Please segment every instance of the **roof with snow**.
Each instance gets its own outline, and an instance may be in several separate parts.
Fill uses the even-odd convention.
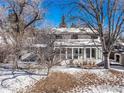
[[[59,40],[55,42],[55,46],[57,47],[61,46],[62,48],[62,46],[65,47],[79,47],[92,46],[101,46],[100,40],[96,39],[95,40],[89,39],[79,39],[73,40],[75,39],[71,39],[65,40],[67,39],[63,40]]]
[[[54,28],[51,30],[59,34],[62,33],[80,33],[84,34],[88,33],[93,34],[98,32],[95,30],[92,31],[90,28]]]

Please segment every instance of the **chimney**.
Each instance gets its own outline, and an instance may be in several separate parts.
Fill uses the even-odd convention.
[[[66,28],[67,27],[65,21],[65,16],[62,16],[61,22],[59,26],[61,28]]]

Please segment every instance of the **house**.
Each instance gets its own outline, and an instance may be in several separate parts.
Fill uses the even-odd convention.
[[[70,28],[68,28],[65,22],[65,19],[63,15],[62,20],[62,22],[60,24],[58,28],[53,28],[52,31],[54,32],[56,39],[56,41],[54,43],[54,48],[59,51],[58,53],[58,57],[60,60],[68,62],[73,60],[74,61],[81,62],[86,61],[88,62],[95,61],[96,64],[102,62],[103,60],[102,50],[102,46],[100,40],[100,38],[96,31],[93,32],[90,28],[84,27],[85,28],[76,27],[76,25],[72,24]],[[32,45],[34,38],[32,33],[25,33],[27,34],[25,35],[29,37],[27,41],[25,38],[25,45],[30,46],[31,46],[31,50],[32,49],[40,47],[45,47],[48,45],[44,44],[39,44],[42,42],[36,42]],[[113,60],[114,60],[122,64],[122,60],[123,60],[124,53],[120,52],[118,51],[120,50],[115,51],[114,49],[114,52],[112,56]],[[26,58],[21,59],[24,60],[32,59],[32,54],[30,58],[30,52],[29,55],[27,54]],[[0,38],[0,41],[2,41],[2,38]],[[33,59],[34,60],[36,56],[34,56]],[[39,34],[40,34],[40,32],[36,32]],[[29,32],[30,32],[31,29],[29,29]],[[117,43],[115,46],[118,45]],[[96,34],[93,33],[95,32]]]
[[[56,39],[57,39],[55,43],[55,49],[58,49],[60,54],[60,59],[64,60],[77,59],[84,60],[91,59],[89,60],[95,59],[97,63],[98,62],[101,62],[103,58],[102,55],[102,49],[101,44],[99,38],[99,36],[97,35],[94,36],[94,34],[90,29],[86,28],[80,29],[82,28],[54,28],[54,29],[56,32]]]
[[[70,60],[95,60],[96,64],[98,62],[101,62],[103,58],[102,53],[102,49],[100,41],[98,34],[94,35],[93,31],[92,31],[88,28],[79,28],[71,26],[70,28],[67,28],[65,21],[64,23],[64,18],[62,18],[62,21],[59,28],[53,28],[53,31],[55,31],[56,39],[57,39],[55,43],[55,49],[59,50],[59,56],[61,60],[67,60],[65,61]],[[97,31],[96,32],[97,34]]]

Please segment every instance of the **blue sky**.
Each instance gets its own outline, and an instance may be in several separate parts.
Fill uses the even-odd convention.
[[[53,7],[52,7],[48,9],[46,14],[44,15],[46,15],[45,18],[46,20],[55,26],[58,26],[61,20],[62,14],[63,16],[62,10],[58,7],[59,8]]]
[[[44,4],[43,2],[44,9],[46,10],[44,21],[45,19],[45,22],[49,23],[56,27],[58,27],[59,23],[60,25],[62,15],[64,15],[63,10],[60,6],[56,5],[55,4],[55,3],[57,0],[44,0]],[[0,0],[0,5],[4,6],[5,3],[2,2],[4,1]],[[50,1],[53,3],[51,3],[48,5],[47,5]]]
[[[65,16],[65,20],[68,27],[71,27],[69,26],[73,23],[77,24],[75,23],[78,23],[79,20],[70,20],[70,17],[69,17],[71,13],[70,12],[71,8],[72,10],[73,4],[72,7],[69,3],[72,1],[79,1],[77,0],[44,0],[43,7],[44,5],[46,10],[47,10],[46,14],[45,19],[46,20],[51,23],[54,27],[58,27],[61,21],[62,16],[64,15]],[[74,10],[72,13],[75,15],[79,15],[76,13],[78,12]]]
[[[57,0],[45,0],[45,4],[44,4],[46,9],[45,20],[46,20],[52,24],[52,25],[56,27],[59,26],[59,25],[61,21],[61,17],[66,14],[64,13],[65,11],[65,9],[59,5],[55,4]],[[49,2],[47,1],[51,1],[50,4],[48,4]]]
[[[58,27],[61,21],[62,16],[65,15],[66,15],[65,17],[67,18],[67,12],[69,10],[67,6],[65,7],[64,5],[64,8],[62,4],[66,3],[64,2],[69,0],[45,0],[44,1],[42,5],[42,6],[45,10],[46,11],[44,21],[45,19],[44,24],[49,24],[55,27]],[[6,4],[2,2],[5,0],[0,0],[0,5],[4,5]],[[70,22],[67,20],[66,20],[69,27]]]
[[[68,26],[72,23],[72,19],[70,23],[70,20],[67,19],[68,17],[67,16],[69,14],[67,14],[70,9],[70,7],[73,7],[71,6],[67,5],[69,6],[64,6],[64,8],[62,4],[66,3],[70,1],[77,1],[75,0],[44,0],[43,4],[42,4],[45,10],[46,10],[45,16],[44,20],[45,18],[45,23],[48,24],[48,23],[55,27],[58,27],[61,21],[61,18],[63,15],[67,15],[64,17],[66,17],[66,22],[68,25]],[[78,8],[76,11],[74,9],[73,14],[76,15],[80,15],[76,13],[79,13],[77,12]],[[1,5],[4,0],[3,1],[1,0],[0,1],[0,5]],[[87,19],[89,19],[89,17],[87,16],[84,17]],[[75,22],[73,19],[73,24]],[[78,21],[77,19],[76,21]],[[106,22],[105,24],[107,24]]]

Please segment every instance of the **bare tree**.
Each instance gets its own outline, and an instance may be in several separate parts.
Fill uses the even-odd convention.
[[[124,4],[123,0],[71,0],[73,1],[68,1],[69,5],[71,6],[70,15],[72,18],[76,18],[82,20],[84,24],[92,30],[94,34],[98,34],[100,37],[103,52],[104,60],[104,68],[108,69],[109,68],[110,68],[109,60],[109,56],[114,47],[114,45],[117,40],[119,36],[123,31],[124,23],[124,9],[123,4]]]
[[[42,20],[43,18],[43,10],[44,9],[40,8],[42,1],[40,0],[3,0],[3,4],[4,3],[7,5],[3,7],[5,11],[4,12],[8,12],[8,13],[7,15],[6,13],[3,15],[4,16],[6,15],[6,18],[2,17],[0,18],[4,18],[2,20],[2,22],[6,24],[4,24],[4,28],[2,29],[6,30],[7,33],[9,33],[10,38],[13,51],[13,53],[11,54],[13,54],[15,58],[14,63],[15,64],[14,67],[17,68],[18,68],[18,66],[17,62],[20,57],[21,48],[23,47],[24,35],[25,34],[27,29],[32,26],[36,26],[36,23]]]
[[[51,68],[52,67],[59,64],[61,61],[59,56],[58,58],[58,51],[60,50],[55,49],[56,36],[54,31],[53,33],[51,30],[52,29],[45,29],[41,31],[40,31],[36,34],[35,41],[34,39],[35,44],[33,44],[33,46],[35,49],[35,53],[37,54],[38,58],[38,60],[37,60],[43,67],[47,68],[48,71],[47,72],[48,75]]]

